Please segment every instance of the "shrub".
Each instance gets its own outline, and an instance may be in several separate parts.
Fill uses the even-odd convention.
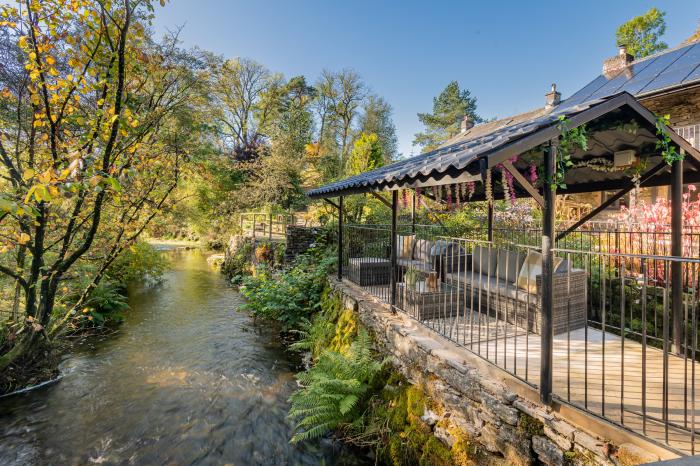
[[[125,285],[131,282],[152,283],[157,282],[160,280],[168,265],[168,261],[166,257],[147,242],[140,241],[124,251],[113,263],[107,272],[107,276],[120,284]]]
[[[109,324],[120,323],[123,319],[123,311],[129,310],[128,300],[122,285],[112,280],[107,279],[103,279],[92,291],[85,303],[85,307],[80,312],[76,320],[81,327],[101,327]]]
[[[255,276],[244,278],[241,292],[247,299],[247,303],[240,309],[248,311],[257,316],[274,320],[280,322],[284,331],[299,329],[311,319],[312,315],[320,309],[321,294],[326,283],[326,277],[335,262],[335,257],[325,254],[325,250],[313,250],[308,254],[300,256],[295,265],[288,269],[280,270],[274,270],[269,267],[261,266]]]

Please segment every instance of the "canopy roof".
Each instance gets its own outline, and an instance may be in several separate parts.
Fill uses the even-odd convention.
[[[548,113],[538,114],[471,139],[460,142],[311,190],[306,194],[312,198],[324,198],[361,193],[450,184],[481,180],[486,169],[499,168],[501,163],[511,160],[518,171],[527,172],[530,166],[540,166],[542,161],[542,145],[561,135],[560,117],[567,117],[569,129],[587,124],[589,139],[589,150],[584,153],[574,153],[572,158],[580,167],[567,171],[567,192],[587,192],[613,188],[622,183],[629,183],[630,174],[623,171],[608,171],[587,167],[592,159],[613,161],[614,152],[631,149],[647,163],[658,163],[661,159],[656,147],[656,117],[627,92],[622,93],[589,100],[582,103],[569,99]],[[687,153],[693,164],[686,164],[686,182],[700,182],[700,153],[681,137],[669,128],[664,128],[673,143]],[[667,184],[668,180],[658,176],[645,185]],[[482,189],[468,200],[481,200],[485,197]],[[515,194],[519,197],[529,196],[528,192],[518,187]],[[502,197],[503,193],[494,188],[494,198]]]

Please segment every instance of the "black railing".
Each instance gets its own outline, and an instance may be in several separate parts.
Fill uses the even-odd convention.
[[[556,244],[552,314],[553,342],[552,347],[553,395],[560,400],[641,434],[680,453],[696,454],[696,419],[698,352],[698,300],[700,269],[700,240],[697,232],[684,232],[684,258],[670,256],[670,234],[666,232],[598,229],[573,232]],[[391,268],[391,234],[388,225],[348,225],[344,227],[343,265],[346,277],[388,303],[391,296],[391,273],[396,274],[396,308],[429,328],[534,387],[538,387],[542,356],[542,278],[538,252],[541,229],[494,229],[493,242],[486,241],[486,229],[475,229],[465,238],[449,237],[441,227],[398,225],[396,270]],[[682,284],[677,304],[673,302],[671,275],[673,270],[679,270]]]

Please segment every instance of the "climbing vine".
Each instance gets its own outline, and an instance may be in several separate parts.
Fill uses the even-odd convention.
[[[683,154],[677,152],[675,147],[671,143],[671,139],[666,130],[666,128],[670,126],[670,116],[670,115],[657,116],[656,127],[656,133],[659,138],[656,144],[656,148],[661,150],[662,157],[665,162],[670,165],[677,161],[682,161],[684,158]]]
[[[584,151],[588,150],[588,136],[585,125],[580,126],[572,129],[569,128],[570,120],[564,116],[560,116],[558,125],[561,135],[559,145],[559,149],[555,163],[555,172],[552,180],[548,180],[551,190],[566,189],[567,187],[564,181],[567,170],[573,166],[571,155],[577,147]]]

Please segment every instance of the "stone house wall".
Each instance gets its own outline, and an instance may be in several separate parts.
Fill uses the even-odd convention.
[[[395,366],[414,384],[421,386],[442,408],[434,412],[426,413],[424,417],[432,420],[434,436],[450,447],[455,441],[454,428],[465,434],[493,456],[485,463],[525,465],[534,464],[561,465],[574,464],[633,465],[676,456],[645,441],[626,441],[626,435],[617,444],[567,420],[558,413],[538,402],[534,389],[505,381],[505,376],[513,378],[466,350],[433,333],[402,313],[392,313],[387,305],[366,294],[358,287],[346,281],[341,282],[329,277],[333,289],[342,295],[345,307],[355,311],[361,323],[373,334],[379,350],[391,357]]]

